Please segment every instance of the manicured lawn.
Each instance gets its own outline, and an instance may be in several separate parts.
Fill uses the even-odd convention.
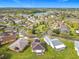
[[[62,39],[64,40],[60,40],[64,42],[64,44],[68,47],[62,51],[56,51],[56,50],[51,48],[51,47],[47,45],[47,48],[45,54],[41,56],[37,56],[36,54],[31,52],[31,47],[26,48],[23,52],[18,53],[8,50],[7,47],[9,45],[6,45],[0,48],[0,51],[4,51],[4,52],[8,53],[8,59],[79,59],[79,57],[77,55],[75,49],[74,51],[74,46],[73,42],[69,41]]]

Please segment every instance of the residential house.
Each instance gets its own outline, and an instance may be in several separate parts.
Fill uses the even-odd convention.
[[[3,30],[6,32],[16,32],[18,30],[14,29],[14,27],[7,27]]]
[[[53,49],[54,48],[58,50],[62,50],[66,47],[62,42],[57,39],[51,39],[50,45]]]
[[[76,33],[79,34],[79,30],[75,30]]]
[[[5,23],[7,22],[3,19],[0,19],[0,24],[5,25],[3,24],[1,23]]]
[[[29,43],[27,39],[23,38],[19,38],[18,40],[13,43],[9,46],[9,49],[15,51],[15,52],[19,52],[23,51],[24,48],[29,45]]]
[[[57,50],[62,50],[66,47],[60,40],[55,38],[54,39],[50,39],[47,35],[46,37],[45,35],[44,40],[47,44],[53,48],[55,48]]]
[[[6,28],[6,26],[2,25],[0,25],[0,30],[2,30]]]
[[[34,23],[35,22],[35,18],[31,16],[32,17],[26,19]]]
[[[65,23],[64,22],[60,22],[59,26],[60,24],[59,29],[61,33],[69,33],[70,30],[69,29]]]
[[[31,15],[25,14],[19,14],[20,17],[28,18],[27,17]]]
[[[2,15],[0,15],[0,19],[3,19],[5,17]]]
[[[26,31],[23,29],[20,30],[19,28],[19,34],[18,32],[20,38],[21,37],[26,37]]]
[[[44,49],[42,42],[39,42],[41,41],[37,38],[32,42],[31,46],[32,48],[32,52],[34,52],[38,55],[43,55],[45,51],[45,47]]]
[[[15,22],[17,24],[21,23],[21,19],[17,18],[12,18],[11,20]]]
[[[16,40],[16,33],[14,32],[4,32],[0,37],[0,44],[2,45],[3,44],[10,43]]]
[[[79,41],[74,41],[74,47],[76,51],[78,56],[79,56]]]

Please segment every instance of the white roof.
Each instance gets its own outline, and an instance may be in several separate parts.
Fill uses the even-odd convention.
[[[65,48],[67,46],[63,45],[65,44],[63,43],[58,39],[57,38],[51,39],[47,36],[45,36],[44,39],[47,44],[51,46],[53,46],[57,49],[61,48]]]
[[[51,39],[51,41],[53,44],[55,46],[63,44],[62,42],[61,42],[57,39]]]
[[[77,52],[78,57],[79,55],[79,41],[74,41],[75,49]]]
[[[62,43],[62,42],[57,39],[51,39],[51,41],[54,47],[58,49],[59,48],[67,47]]]
[[[74,41],[75,48],[76,47],[79,51],[79,41]]]
[[[76,30],[76,33],[79,33],[79,30]]]
[[[54,47],[57,49],[63,48],[67,47],[63,44],[59,45]]]
[[[49,41],[49,37],[47,36],[43,37],[48,41]]]

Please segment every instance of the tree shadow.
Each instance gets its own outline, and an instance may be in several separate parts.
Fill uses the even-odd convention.
[[[47,45],[44,41],[42,44],[46,51],[48,51]]]

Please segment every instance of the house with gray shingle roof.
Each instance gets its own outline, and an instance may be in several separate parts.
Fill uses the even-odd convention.
[[[41,43],[39,39],[35,39],[32,43],[31,45],[32,49],[32,52],[34,52],[38,55],[43,55],[44,51],[45,53],[45,48],[43,47],[42,42]]]
[[[0,30],[2,30],[6,28],[6,26],[4,25],[0,25]]]
[[[16,33],[14,32],[5,32],[1,34],[0,39],[0,44],[2,45],[8,43],[10,43],[16,40]]]
[[[63,33],[68,33],[70,31],[68,27],[65,23],[60,22],[59,26],[60,24],[59,29],[62,34]]]
[[[24,48],[30,44],[27,43],[29,43],[27,39],[23,38],[19,38],[19,39],[9,46],[9,49],[17,52],[23,51]]]

